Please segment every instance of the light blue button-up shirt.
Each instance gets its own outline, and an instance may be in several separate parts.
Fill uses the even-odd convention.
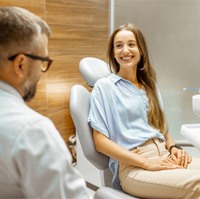
[[[97,81],[93,89],[91,97],[91,105],[89,114],[88,121],[92,128],[97,130],[110,139],[129,150],[130,150],[142,144],[149,139],[156,137],[165,140],[164,136],[156,129],[152,127],[148,124],[147,112],[148,106],[148,99],[145,92],[144,88],[138,89],[134,84],[127,80],[126,80],[115,74],[112,74],[106,78],[101,79]],[[117,171],[118,171],[118,162],[110,157],[109,166],[113,174],[113,181],[112,185],[116,188],[120,188],[119,183]],[[160,95],[158,92],[159,97],[160,99]]]

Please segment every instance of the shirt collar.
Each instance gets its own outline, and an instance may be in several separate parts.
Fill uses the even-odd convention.
[[[115,84],[121,80],[127,82],[128,82],[135,86],[135,88],[137,88],[134,84],[129,81],[114,73],[113,73],[107,77]],[[145,92],[144,87],[143,85],[139,91],[141,92]]]
[[[114,73],[112,73],[108,78],[115,84],[120,80],[124,79],[123,78],[119,76]]]
[[[14,96],[20,101],[24,103],[24,101],[21,95],[20,94],[14,87],[2,80],[0,80],[0,92],[2,90],[13,95]]]

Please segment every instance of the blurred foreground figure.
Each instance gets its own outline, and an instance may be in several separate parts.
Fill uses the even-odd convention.
[[[0,143],[0,198],[39,198],[58,199],[62,198],[77,199],[87,199],[89,198],[84,181],[76,170],[71,166],[71,156],[62,138],[52,122],[47,118],[36,112],[27,106],[25,102],[30,100],[34,97],[36,90],[36,86],[42,72],[46,72],[49,68],[52,62],[48,55],[48,39],[50,34],[50,30],[47,24],[40,18],[27,10],[17,7],[1,7],[0,10]]]

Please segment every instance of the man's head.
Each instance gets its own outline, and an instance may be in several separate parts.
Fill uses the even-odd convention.
[[[28,100],[32,99],[35,94],[36,86],[42,72],[46,71],[50,65],[52,61],[48,57],[48,39],[50,34],[50,30],[48,25],[41,18],[26,10],[18,7],[1,7],[0,10],[0,78],[15,87],[20,93],[24,99],[28,101]]]

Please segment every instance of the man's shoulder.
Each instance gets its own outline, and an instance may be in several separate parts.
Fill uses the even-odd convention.
[[[26,104],[25,103],[21,103],[16,100],[12,100],[8,99],[1,103],[0,106],[1,111],[0,114],[0,127],[4,128],[6,131],[17,132],[19,133],[19,130],[24,128],[27,125],[36,124],[39,122],[37,121],[42,121],[49,122],[49,119],[31,108]]]

